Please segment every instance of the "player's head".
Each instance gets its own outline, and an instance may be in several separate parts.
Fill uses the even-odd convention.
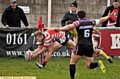
[[[114,8],[118,8],[119,6],[119,0],[114,0],[113,3]]]
[[[72,24],[72,21],[70,20],[69,19],[66,23],[66,25]]]
[[[37,42],[43,42],[44,38],[44,36],[42,32],[38,31],[37,31],[33,33],[35,34],[34,35]]]
[[[78,11],[78,18],[82,19],[86,17],[86,15],[85,11]]]

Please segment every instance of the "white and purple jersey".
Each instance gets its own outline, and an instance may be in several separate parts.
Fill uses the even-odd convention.
[[[78,44],[86,44],[89,45],[87,44],[92,45],[92,33],[94,25],[96,25],[100,23],[100,20],[96,19],[97,20],[92,20],[92,21],[84,18],[84,19],[79,20],[79,25],[77,21],[73,23],[76,28],[76,29],[78,33]]]

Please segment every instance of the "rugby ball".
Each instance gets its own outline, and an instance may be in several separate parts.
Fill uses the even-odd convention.
[[[33,53],[29,50],[27,51],[26,52],[24,55],[25,60],[29,62],[30,61],[30,57],[32,54]]]

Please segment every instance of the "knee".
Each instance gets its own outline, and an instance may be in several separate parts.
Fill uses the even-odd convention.
[[[52,54],[53,50],[52,49],[48,49],[47,53],[50,54]]]
[[[55,50],[52,48],[48,48],[48,52],[51,53]]]
[[[70,64],[77,64],[72,60],[74,59],[70,59]]]

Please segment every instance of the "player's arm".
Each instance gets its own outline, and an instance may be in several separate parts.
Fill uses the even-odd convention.
[[[45,39],[44,42],[45,43],[41,46],[43,46],[41,50],[40,50],[36,53],[32,55],[31,59],[37,56],[38,55],[43,54],[47,49],[50,45],[50,42],[45,41],[48,39]],[[49,39],[49,41],[50,41],[50,40]]]
[[[59,31],[66,31],[74,29],[79,25],[79,21],[76,21],[72,24],[70,24],[60,28],[54,30]]]
[[[44,47],[36,53],[32,55],[32,58],[36,57],[36,56],[44,53],[47,49],[47,47]]]
[[[42,49],[43,45],[38,45],[38,48],[32,52],[32,54],[36,54],[38,52]]]
[[[37,55],[42,54],[47,50],[47,47],[43,47],[38,53],[37,51]]]

